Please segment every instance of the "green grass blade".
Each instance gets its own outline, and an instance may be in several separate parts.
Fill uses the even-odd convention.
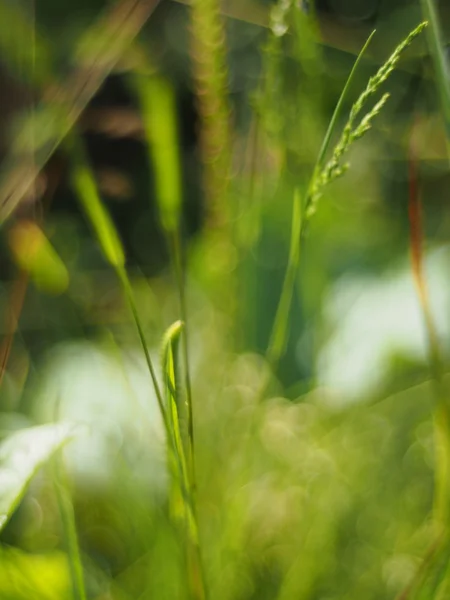
[[[156,184],[156,197],[160,218],[169,246],[178,289],[181,321],[184,323],[182,339],[182,348],[185,367],[185,377],[186,399],[188,411],[188,430],[189,442],[188,461],[192,485],[195,489],[194,440],[194,434],[187,325],[187,312],[183,266],[181,227],[182,194],[179,151],[180,145],[174,91],[168,82],[153,73],[151,64],[145,64],[143,72],[132,76],[132,86],[138,97],[144,121],[147,144],[151,166],[155,174]]]
[[[162,360],[167,406],[169,414],[169,422],[173,443],[169,448],[169,462],[174,470],[172,481],[171,500],[170,505],[172,518],[176,521],[181,521],[186,534],[186,550],[187,570],[190,595],[193,600],[201,600],[205,598],[205,587],[203,578],[199,544],[198,529],[195,507],[195,500],[187,466],[186,455],[180,425],[180,401],[177,383],[178,364],[177,353],[178,346],[184,325],[181,321],[176,321],[167,331],[163,339],[162,350]]]
[[[114,225],[101,200],[94,175],[85,157],[85,153],[80,141],[72,137],[72,144],[68,146],[71,153],[72,163],[72,182],[78,198],[89,222],[97,238],[106,259],[114,269],[122,286],[123,291],[131,310],[152,382],[167,436],[167,440],[170,441],[170,432],[163,399],[149,351],[141,321],[135,302],[132,287],[125,266],[125,257],[122,245]]]
[[[81,148],[81,144],[77,144],[76,150],[72,151],[72,182],[83,209],[95,233],[105,257],[108,262],[115,268],[124,267],[125,263],[125,257],[122,245],[118,235],[110,217],[104,207],[100,198],[94,176],[86,161],[83,156],[83,151]]]
[[[421,6],[424,17],[429,23],[427,35],[429,48],[434,65],[436,80],[436,84],[440,99],[447,135],[447,140],[450,136],[450,82],[446,57],[445,58],[443,39],[440,27],[439,20],[434,1],[432,0],[421,0]]]
[[[165,79],[156,75],[138,75],[133,76],[133,83],[140,102],[141,112],[144,122],[145,132],[156,180],[156,195],[161,221],[164,229],[169,235],[178,230],[179,226],[182,196],[181,197],[181,180],[179,160],[179,146],[176,102],[173,88]]]
[[[185,456],[185,452],[180,427],[179,407],[180,401],[177,380],[177,374],[179,370],[178,359],[178,346],[184,325],[181,321],[177,321],[169,327],[164,336],[162,346],[162,365],[165,387],[166,407],[169,417],[169,421],[172,439],[174,448],[178,456],[181,470],[181,474],[184,485],[188,485],[188,479]]]
[[[74,509],[68,486],[66,474],[64,468],[62,456],[54,456],[53,466],[56,497],[62,523],[69,563],[72,586],[73,600],[86,600],[87,597],[85,587],[84,578],[77,533]]]
[[[64,444],[70,440],[75,434],[75,426],[67,424],[53,424],[24,429],[7,437],[0,446],[0,531],[4,527],[22,499],[31,480],[40,467]]]
[[[288,263],[279,302],[267,352],[267,357],[270,363],[275,366],[281,357],[285,349],[287,337],[287,329],[291,304],[300,257],[300,243],[302,228],[302,211],[300,191],[297,188],[294,192],[291,237]]]

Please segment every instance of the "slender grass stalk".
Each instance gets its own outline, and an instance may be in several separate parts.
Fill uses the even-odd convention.
[[[437,333],[430,307],[428,292],[423,272],[422,247],[421,205],[418,188],[416,160],[413,135],[410,147],[410,188],[409,211],[411,238],[411,258],[413,274],[427,334],[429,358],[435,404],[434,416],[435,458],[435,487],[433,503],[433,516],[437,529],[436,540],[426,554],[417,576],[404,592],[398,597],[402,600],[412,598],[421,588],[428,573],[440,555],[449,539],[450,497],[450,407],[448,401],[448,391],[443,382],[444,363]],[[428,34],[428,43],[435,70],[436,83],[446,130],[447,154],[450,162],[450,82],[438,16],[433,0],[421,0],[422,13],[429,23]],[[445,590],[450,574],[448,568],[444,580],[437,593],[437,598],[445,597]]]
[[[185,548],[186,552],[187,570],[190,595],[195,600],[203,600],[206,596],[198,534],[198,525],[193,488],[188,470],[183,441],[180,428],[179,411],[179,395],[177,383],[178,362],[177,357],[177,347],[184,324],[179,320],[171,326],[164,336],[162,358],[166,397],[172,438],[172,451],[170,451],[169,461],[173,468],[174,475],[172,481],[171,508],[172,517],[174,521],[181,520],[185,532],[186,542]]]
[[[101,248],[106,259],[115,271],[129,305],[137,330],[148,368],[168,440],[170,439],[170,431],[162,394],[158,382],[155,369],[152,362],[142,325],[135,302],[131,285],[125,267],[125,254],[119,236],[99,196],[95,179],[89,167],[81,140],[73,135],[68,146],[72,160],[71,171],[72,182],[83,210],[99,242]]]
[[[302,209],[300,192],[297,188],[294,192],[291,237],[289,257],[281,294],[271,335],[267,352],[267,357],[272,366],[276,366],[285,348],[287,337],[287,330],[290,308],[299,264],[300,254],[300,240],[302,229]]]
[[[175,97],[172,87],[160,75],[140,73],[132,77],[132,86],[139,100],[143,117],[150,162],[155,174],[156,198],[161,222],[170,250],[172,265],[176,280],[179,300],[180,318],[184,325],[181,335],[184,366],[187,416],[188,446],[189,444],[188,461],[192,488],[196,487],[194,444],[194,423],[190,369],[187,308],[185,290],[185,279],[183,271],[183,261],[181,227],[182,192],[179,153],[179,141]],[[147,72],[151,72],[147,65]]]
[[[435,483],[433,503],[433,517],[436,530],[435,538],[428,549],[415,577],[409,586],[398,596],[398,600],[406,600],[413,597],[421,588],[429,572],[440,556],[449,538],[450,482],[450,407],[448,403],[448,392],[444,383],[444,363],[438,336],[430,305],[429,295],[423,268],[423,241],[422,210],[418,185],[416,150],[414,146],[414,125],[411,141],[409,163],[409,207],[411,268],[423,317],[428,343],[428,357],[432,380],[432,386],[435,405],[433,418],[434,424],[435,454]]]
[[[72,595],[74,600],[86,600],[87,596],[85,586],[76,527],[75,516],[70,494],[68,488],[67,478],[63,463],[62,457],[58,455],[52,459],[54,478],[53,476],[57,502],[62,524],[68,557],[72,589]]]
[[[147,345],[143,328],[135,302],[131,285],[125,267],[125,258],[121,243],[113,224],[104,208],[98,193],[93,175],[86,162],[82,145],[79,140],[72,139],[71,151],[72,155],[72,180],[83,208],[99,241],[105,257],[115,270],[130,307],[150,374],[164,425],[169,452],[169,467],[171,468],[173,481],[180,486],[181,496],[185,512],[185,520],[187,532],[187,555],[190,592],[193,600],[205,600],[205,588],[201,565],[197,521],[191,483],[186,464],[186,460],[180,432],[178,411],[176,399],[177,394],[175,376],[176,369],[175,360],[176,353],[174,348],[183,327],[182,322],[176,323],[169,331],[166,337],[164,356],[164,367],[167,401],[165,401],[157,379],[156,373]]]
[[[281,357],[285,349],[290,308],[295,284],[296,273],[299,266],[302,231],[304,222],[303,209],[301,205],[300,190],[296,189],[294,193],[292,226],[289,258],[281,293],[266,355],[271,364],[275,366]],[[343,105],[354,78],[357,68],[375,33],[374,30],[361,50],[348,77],[335,108],[319,152],[308,189],[307,199],[312,196],[314,183],[323,167],[326,155],[334,132],[342,112]]]
[[[194,493],[196,489],[195,448],[195,438],[192,393],[192,387],[190,373],[189,344],[187,321],[187,307],[185,291],[185,284],[182,263],[181,236],[178,229],[172,236],[172,254],[179,296],[180,312],[181,319],[185,325],[182,337],[182,349],[184,360],[185,385],[186,393],[188,441],[189,446],[188,459],[190,470],[191,485]]]
[[[447,134],[447,150],[449,151],[448,139],[450,136],[450,81],[448,67],[448,62],[445,55],[442,35],[435,3],[433,0],[421,0],[421,4],[423,16],[429,23],[427,39],[431,55],[433,61],[436,79],[436,85],[439,96]]]

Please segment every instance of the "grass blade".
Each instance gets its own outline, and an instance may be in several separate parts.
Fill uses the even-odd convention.
[[[436,85],[439,96],[447,134],[447,141],[450,136],[450,81],[448,71],[448,63],[444,51],[443,39],[439,23],[439,20],[435,4],[433,0],[421,0],[421,5],[424,18],[429,22],[428,35],[428,43],[431,56],[433,61],[436,78]]]
[[[300,257],[300,243],[302,228],[302,211],[300,191],[297,188],[294,192],[291,237],[288,264],[286,270],[283,286],[269,343],[267,353],[267,358],[272,365],[276,366],[285,349],[287,338],[287,329],[291,304]]]
[[[61,456],[54,456],[53,466],[56,496],[64,533],[65,541],[69,562],[73,596],[73,600],[86,600],[87,596],[86,593],[77,532],[73,505],[68,487],[67,479],[63,464],[63,460]]]
[[[205,596],[205,586],[203,576],[198,535],[198,529],[193,491],[187,467],[186,457],[180,425],[180,401],[177,383],[178,362],[177,357],[177,349],[184,324],[180,321],[176,321],[167,331],[163,339],[162,352],[162,361],[165,384],[165,391],[169,416],[169,426],[171,431],[172,443],[169,447],[169,462],[172,466],[174,472],[172,480],[171,509],[171,515],[174,520],[181,522],[186,533],[186,555],[190,596],[195,600],[203,600]]]
[[[169,83],[161,77],[151,73],[151,65],[147,64],[145,73],[135,75],[132,80],[133,86],[138,96],[144,121],[147,144],[152,169],[155,173],[156,183],[156,197],[161,221],[170,249],[172,262],[177,282],[181,320],[184,324],[182,336],[182,347],[185,370],[186,399],[188,411],[188,434],[189,440],[188,461],[192,486],[195,490],[194,433],[187,325],[187,312],[183,266],[181,224],[182,192],[179,153],[180,145],[174,92]]]

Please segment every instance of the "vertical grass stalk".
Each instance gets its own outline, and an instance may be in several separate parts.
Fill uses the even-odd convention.
[[[58,508],[60,514],[68,557],[70,574],[72,587],[72,596],[74,600],[87,600],[78,540],[74,511],[73,506],[68,488],[68,484],[62,457],[58,454],[53,460],[54,483]]]
[[[144,73],[133,75],[132,86],[138,98],[143,118],[151,170],[155,172],[155,191],[160,220],[169,246],[173,270],[176,278],[179,300],[180,318],[184,325],[181,335],[184,366],[187,415],[188,447],[188,463],[192,488],[195,489],[194,424],[190,370],[187,309],[185,293],[185,279],[183,269],[183,261],[181,227],[182,194],[179,151],[180,147],[176,114],[176,100],[172,86],[160,76],[154,73],[150,75]]]
[[[200,113],[202,121],[201,136],[202,152],[205,171],[205,187],[209,202],[209,217],[212,222],[224,226],[229,220],[229,210],[226,200],[226,193],[229,180],[231,155],[230,110],[227,94],[228,84],[228,74],[225,39],[225,28],[218,0],[192,0],[190,4],[191,38],[191,49]]]
[[[185,454],[180,433],[175,375],[176,368],[175,363],[174,341],[179,337],[182,327],[181,323],[169,331],[164,369],[167,403],[159,386],[154,366],[147,345],[143,328],[135,302],[131,285],[125,267],[125,255],[118,235],[110,218],[101,201],[93,174],[88,165],[81,142],[72,136],[70,148],[72,159],[72,182],[85,213],[96,235],[105,257],[116,272],[132,313],[153,385],[161,414],[166,435],[169,457],[169,467],[174,485],[179,486],[185,514],[184,522],[186,528],[188,572],[190,594],[193,600],[205,600],[205,588],[201,565],[197,523],[191,481],[187,470]]]

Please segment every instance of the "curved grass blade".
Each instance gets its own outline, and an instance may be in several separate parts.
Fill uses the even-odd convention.
[[[25,492],[31,480],[37,471],[58,449],[75,435],[75,426],[67,424],[52,424],[25,429],[12,434],[3,441],[0,446],[0,531],[2,530],[17,507]]]
[[[183,326],[182,321],[176,321],[166,332],[163,339],[162,348],[162,363],[166,404],[166,410],[167,412],[172,444],[168,445],[169,453],[174,453],[174,456],[169,456],[169,461],[173,470],[173,482],[175,488],[182,487],[186,492],[189,488],[189,481],[184,446],[180,425],[180,400],[177,382],[177,373],[179,368],[177,354],[178,346]],[[181,499],[178,496],[173,499],[172,508],[174,511],[174,516],[184,512],[179,505],[177,501]]]
[[[181,405],[177,382],[177,374],[179,365],[177,357],[177,349],[184,325],[182,321],[176,321],[167,331],[163,338],[162,351],[162,361],[170,431],[173,443],[168,445],[169,455],[169,461],[172,471],[172,485],[170,503],[171,515],[175,522],[180,523],[185,531],[186,541],[186,558],[190,597],[194,600],[203,600],[205,596],[205,588],[199,544],[198,529],[192,485],[187,467],[186,455],[180,423],[180,413]]]

